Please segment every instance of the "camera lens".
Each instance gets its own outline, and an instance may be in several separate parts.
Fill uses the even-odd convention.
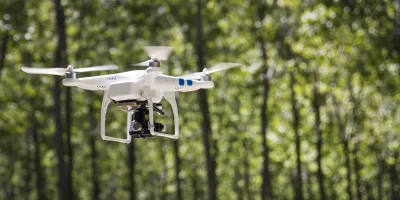
[[[142,125],[139,123],[135,121],[132,121],[130,128],[130,132],[137,132],[142,130]]]

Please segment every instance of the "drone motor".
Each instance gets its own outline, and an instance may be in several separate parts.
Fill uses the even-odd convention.
[[[205,74],[201,76],[201,81],[211,81],[211,76],[209,74]]]
[[[156,60],[152,60],[154,61],[149,62],[149,67],[160,67],[160,62]]]

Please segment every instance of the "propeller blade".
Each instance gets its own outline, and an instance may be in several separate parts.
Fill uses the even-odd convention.
[[[140,63],[132,64],[132,66],[139,66],[148,67],[150,62],[153,60],[148,60]]]
[[[196,72],[194,73],[181,76],[180,76],[181,78],[194,79],[199,79],[205,74],[209,74],[220,71],[228,69],[242,65],[238,63],[219,63],[215,65],[210,69],[208,70],[206,69],[202,72]]]
[[[227,63],[221,62],[223,63],[218,63],[212,67],[207,71],[206,70],[205,74],[209,74],[220,71],[228,69],[242,65],[238,63]]]
[[[184,75],[179,77],[182,77],[180,78],[195,79],[200,79],[203,74],[202,72],[195,72],[195,73]]]
[[[172,47],[168,46],[145,46],[144,49],[146,53],[151,59],[155,60],[159,60],[159,61],[163,60],[167,60],[173,49]]]
[[[25,67],[21,67],[22,71],[23,71],[30,74],[43,74],[58,75],[62,76],[63,74],[64,76],[67,71],[67,69],[63,68],[35,68]]]
[[[113,64],[109,65],[98,66],[90,67],[74,69],[74,72],[87,72],[98,71],[109,70],[113,70],[118,69],[118,66]]]

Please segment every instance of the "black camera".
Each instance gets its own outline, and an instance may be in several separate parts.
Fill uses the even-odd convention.
[[[149,113],[149,111],[145,103],[142,103],[140,107],[136,108],[134,111],[134,119],[131,123],[129,130],[129,134],[130,134],[132,138],[140,138],[155,137],[150,133],[149,126],[149,121],[146,117]],[[166,132],[166,127],[165,125],[161,123],[155,122],[154,125],[154,131],[157,132]],[[157,109],[154,110],[160,114],[164,114],[161,109],[163,109],[162,108],[161,104],[156,104],[152,107]]]

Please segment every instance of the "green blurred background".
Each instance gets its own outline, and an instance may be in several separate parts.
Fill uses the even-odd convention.
[[[249,0],[191,0],[187,1],[169,0],[74,0],[0,0],[0,199],[245,199],[387,199],[398,200],[400,196],[400,123],[399,103],[400,0]],[[20,66],[43,67],[65,67],[70,64],[77,68],[114,63],[119,65],[119,72],[136,69],[129,65],[148,59],[142,48],[147,45],[171,45],[175,50],[168,61],[163,62],[164,73],[177,76],[197,71],[222,61],[243,63],[242,67],[214,74],[215,89],[180,94],[177,98],[179,102],[181,136],[177,142],[165,138],[137,139],[128,145],[114,142],[103,142],[100,137],[99,123],[102,92],[68,88],[60,84],[61,79],[46,75],[27,75],[20,70]],[[107,132],[113,136],[124,137],[126,128],[126,115],[111,104],[107,118]],[[168,115],[157,118],[172,129],[172,117],[169,105],[163,100]],[[78,77],[100,75],[108,72],[78,74]]]

